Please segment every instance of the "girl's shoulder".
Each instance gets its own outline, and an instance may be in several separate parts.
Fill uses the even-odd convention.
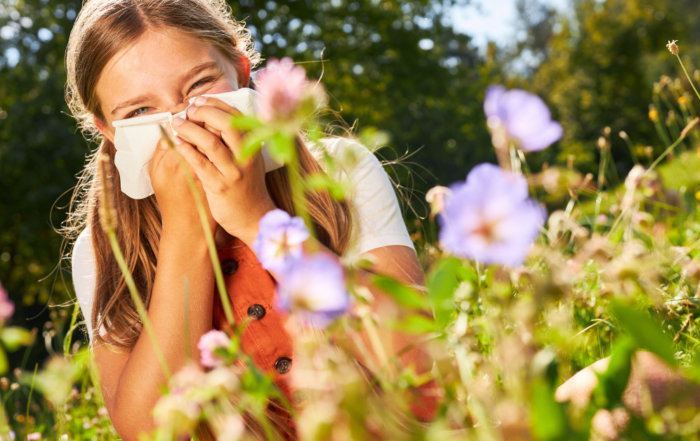
[[[339,182],[344,184],[351,208],[354,212],[353,219],[354,228],[351,248],[355,253],[360,254],[382,247],[400,245],[415,249],[405,226],[399,201],[394,186],[380,161],[375,154],[355,139],[340,137],[321,138],[317,146],[321,154],[325,151],[333,160],[333,167],[325,167],[330,175]],[[324,164],[323,157],[319,163]]]
[[[382,178],[386,177],[383,166],[375,154],[357,140],[349,137],[334,137],[321,138],[316,145],[312,145],[312,150],[318,157],[320,163],[326,170],[331,175],[338,180],[349,180],[353,185],[356,180],[369,176],[373,176],[383,181]],[[325,152],[332,159],[333,165],[329,168],[328,161],[324,160],[323,155]]]

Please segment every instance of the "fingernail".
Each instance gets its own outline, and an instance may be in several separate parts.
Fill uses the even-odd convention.
[[[174,143],[175,145],[179,145],[183,143],[182,139],[176,136],[175,138],[174,136]]]
[[[195,113],[198,108],[199,107],[194,106],[190,106],[187,110],[187,115],[190,117],[192,117]]]
[[[173,125],[178,126],[182,124],[185,120],[181,118],[177,117],[178,118],[173,118],[172,123]]]
[[[207,97],[201,96],[195,98],[194,103],[196,105],[202,105],[207,101]]]

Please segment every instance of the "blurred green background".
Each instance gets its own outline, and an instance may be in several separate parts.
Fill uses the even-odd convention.
[[[386,161],[404,157],[401,165],[387,168],[405,196],[407,223],[413,232],[421,232],[420,221],[427,214],[422,195],[430,187],[463,179],[474,164],[495,160],[481,107],[487,85],[498,83],[526,89],[543,96],[566,131],[562,141],[546,151],[529,157],[532,169],[573,159],[575,169],[593,173],[599,165],[595,144],[604,126],[627,131],[635,147],[651,146],[657,154],[666,148],[647,118],[653,85],[663,73],[680,77],[679,66],[664,47],[668,40],[679,39],[683,57],[690,67],[700,56],[696,23],[699,13],[696,0],[570,0],[562,12],[535,0],[516,0],[518,37],[477,49],[468,32],[457,32],[452,25],[455,8],[468,7],[468,1],[316,0],[273,1],[239,0],[231,3],[235,16],[249,24],[264,58],[289,56],[306,67],[311,77],[322,76],[331,97],[331,105],[361,136],[380,129],[389,135],[388,147],[378,151]],[[62,258],[62,238],[53,230],[63,222],[76,178],[92,148],[77,130],[63,99],[65,72],[63,60],[68,35],[81,2],[68,3],[58,0],[0,0],[0,279],[18,306],[13,322],[52,337],[56,330],[44,325],[52,315],[55,320],[70,314],[73,297],[69,261]],[[612,154],[621,177],[632,165],[630,151],[623,140],[613,135]],[[50,342],[62,339],[41,339],[28,353],[15,355],[30,367],[53,349]]]

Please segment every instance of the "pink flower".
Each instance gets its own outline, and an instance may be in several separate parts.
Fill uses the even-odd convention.
[[[42,437],[41,433],[37,432],[33,432],[35,433],[28,434],[27,437],[27,441],[37,441],[42,439]]]
[[[223,366],[227,364],[226,358],[216,353],[218,349],[219,352],[227,351],[231,344],[231,341],[225,332],[216,330],[212,330],[202,336],[198,344],[198,348],[200,351],[200,361],[202,366],[210,368],[215,368]]]
[[[14,311],[14,303],[10,300],[9,300],[7,291],[3,287],[0,282],[0,320],[6,321],[13,315]]]
[[[262,121],[287,120],[291,119],[303,100],[307,83],[306,73],[303,68],[295,66],[291,58],[285,57],[280,61],[272,58],[267,64],[266,69],[259,74],[256,80],[256,89],[261,93],[258,102],[258,115]]]

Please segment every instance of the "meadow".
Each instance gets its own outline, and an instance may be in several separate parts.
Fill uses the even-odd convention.
[[[356,284],[356,273],[370,264],[348,256],[342,267],[334,267],[313,252],[293,252],[301,243],[285,242],[285,275],[279,285],[280,307],[288,310],[295,335],[295,382],[304,387],[305,405],[292,408],[300,439],[512,440],[517,439],[698,439],[700,428],[696,397],[700,380],[700,331],[696,309],[700,306],[700,220],[696,209],[699,198],[700,135],[693,102],[700,99],[695,89],[700,71],[681,80],[664,76],[654,85],[648,123],[658,132],[660,147],[634,145],[634,134],[600,127],[598,174],[578,172],[573,157],[566,166],[546,165],[534,172],[527,163],[531,153],[545,150],[565,134],[540,98],[529,92],[491,85],[482,104],[497,164],[481,163],[466,173],[466,180],[432,188],[425,197],[432,210],[425,228],[413,235],[428,279],[424,290],[377,274],[371,282],[394,299],[402,312],[392,320],[380,320],[370,312],[371,296]],[[80,320],[78,304],[55,312],[41,334],[16,326],[3,326],[0,389],[4,411],[0,415],[1,439],[117,439],[105,409],[88,347],[79,336]],[[269,399],[284,401],[268,376],[259,371],[238,346],[244,324],[233,324],[234,333],[214,333],[200,343],[207,372],[191,367],[172,373],[168,389],[154,411],[159,428],[141,439],[166,440],[200,437],[204,426],[222,440],[250,439],[243,422],[257,421],[259,432],[274,440],[274,427],[264,416]],[[274,155],[285,162],[301,192],[324,191],[343,199],[342,186],[321,176],[303,179],[295,173],[294,134],[301,129],[312,142],[323,135],[324,125],[309,117],[328,101],[317,82],[291,92],[277,76],[304,70],[284,61],[259,81],[264,100],[283,94],[294,104],[265,117],[238,117],[233,124],[249,134],[245,154],[255,154],[265,139]],[[401,366],[377,338],[364,346],[356,336],[363,330],[373,334],[384,328],[420,335],[435,361],[432,373],[421,375]],[[608,367],[600,371],[590,400],[557,401],[556,389],[584,367],[610,356]],[[631,375],[650,354],[672,372],[673,381],[663,385],[662,393],[643,381],[634,394],[625,393]],[[275,235],[307,223],[304,198],[295,199],[299,222],[261,228],[259,256],[277,256]],[[42,365],[18,367],[10,365],[4,351],[20,352],[39,344],[54,348],[59,341],[63,349]],[[423,422],[414,418],[410,407],[416,390],[434,380],[430,390],[437,407]],[[619,176],[609,145],[623,139],[635,164],[627,176]],[[112,238],[118,226],[111,221],[109,199],[101,198],[102,227]],[[374,376],[369,380],[354,369],[353,354],[363,352]],[[0,317],[8,323],[16,306],[0,291]],[[669,51],[677,55],[679,46],[669,41]],[[112,247],[119,261],[119,244],[114,238]],[[323,285],[323,295],[309,286]]]

